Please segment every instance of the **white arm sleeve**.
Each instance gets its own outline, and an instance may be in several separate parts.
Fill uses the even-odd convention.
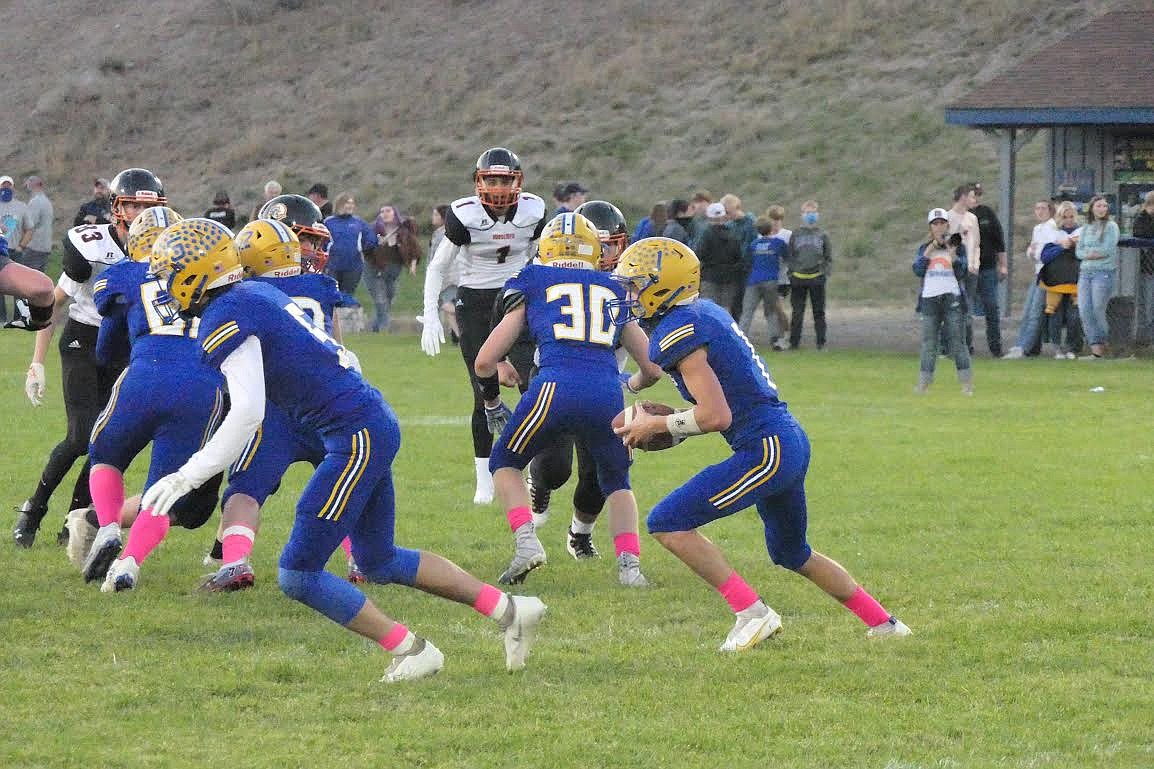
[[[221,370],[227,381],[230,399],[229,412],[211,439],[187,461],[180,471],[194,486],[199,486],[226,468],[238,458],[262,422],[265,410],[265,382],[261,346],[258,337],[250,336],[224,359]]]
[[[423,314],[437,316],[439,308],[439,298],[449,266],[457,257],[460,247],[454,244],[447,238],[443,238],[439,244],[434,255],[427,268],[425,278],[423,302]]]

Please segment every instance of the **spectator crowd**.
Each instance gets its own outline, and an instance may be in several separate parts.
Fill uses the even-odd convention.
[[[917,248],[913,269],[919,280],[918,309],[924,320],[920,391],[932,381],[932,360],[942,354],[954,359],[961,377],[973,356],[973,320],[980,317],[991,356],[1013,359],[1044,355],[1061,359],[1100,358],[1108,353],[1110,319],[1107,309],[1117,279],[1119,230],[1104,196],[1094,197],[1080,213],[1075,203],[1040,200],[1034,205],[1035,226],[1025,254],[1033,272],[1014,345],[1003,351],[1000,303],[1010,268],[1003,228],[994,210],[983,204],[980,182],[955,187],[952,206],[932,209],[926,238]],[[795,350],[802,346],[807,306],[811,317],[814,346],[820,351],[827,345],[826,288],[833,266],[833,247],[815,199],[801,202],[793,229],[786,228],[787,208],[774,202],[759,217],[747,212],[740,197],[730,192],[717,199],[704,188],[687,197],[658,201],[634,227],[631,242],[660,235],[690,245],[701,261],[701,295],[728,309],[747,337],[759,310],[764,316],[773,350]],[[422,248],[417,221],[391,202],[379,206],[371,219],[358,216],[355,194],[344,190],[330,200],[327,184],[315,182],[305,194],[319,208],[331,235],[326,269],[351,300],[363,280],[372,303],[369,330],[388,331],[399,281],[407,273],[415,276],[423,253],[432,254],[443,233],[443,205],[431,209],[431,241]],[[29,176],[23,181],[28,200],[18,198],[13,177],[0,175],[0,232],[7,240],[13,261],[43,271],[53,245],[53,205],[39,176]],[[1142,249],[1139,268],[1137,341],[1154,343],[1154,246]],[[235,210],[228,191],[218,190],[204,216],[233,229],[256,216],[262,205],[285,191],[277,180],[266,181],[262,199],[244,216]],[[93,178],[92,197],[79,205],[72,226],[111,222],[108,179]],[[578,181],[562,181],[553,186],[554,214],[574,210],[589,198],[589,189]],[[1133,218],[1133,237],[1154,240],[1154,194],[1150,192]],[[453,330],[454,281],[450,278],[441,301],[447,327]],[[10,320],[9,303],[0,296],[0,323]],[[958,259],[964,259],[964,269],[955,275]]]

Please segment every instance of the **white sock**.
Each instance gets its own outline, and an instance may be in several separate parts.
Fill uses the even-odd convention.
[[[488,616],[499,623],[503,621],[506,613],[509,609],[511,605],[511,601],[508,594],[502,593],[501,597],[495,606],[493,610]]]
[[[388,652],[394,656],[403,656],[409,654],[414,651],[417,643],[417,637],[409,630],[399,645]]]
[[[588,523],[582,522],[575,515],[572,519],[570,528],[573,534],[591,534],[593,533],[596,521]]]
[[[477,484],[478,488],[485,487],[491,488],[493,484],[492,476],[489,470],[489,457],[475,457],[475,465]]]

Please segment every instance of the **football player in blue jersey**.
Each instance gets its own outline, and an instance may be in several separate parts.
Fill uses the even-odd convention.
[[[535,527],[540,528],[547,519],[552,491],[559,489],[568,481],[572,473],[574,447],[577,459],[577,480],[573,495],[573,515],[567,533],[566,549],[578,561],[599,558],[592,536],[596,521],[606,502],[598,481],[596,465],[584,443],[567,434],[558,433],[554,444],[547,447],[533,459],[529,466],[528,478],[531,506]],[[589,220],[597,230],[601,244],[601,256],[597,267],[602,271],[612,271],[629,242],[629,232],[626,220],[618,207],[606,201],[592,200],[581,204],[575,211]],[[619,366],[624,367],[628,354],[619,346],[615,351]]]
[[[648,387],[661,377],[661,371],[649,361],[646,351],[647,338],[636,323],[615,324],[609,314],[609,305],[624,298],[621,286],[610,273],[597,271],[602,247],[597,229],[583,216],[568,211],[552,219],[542,231],[537,262],[527,266],[506,283],[506,294],[523,298],[521,305],[508,311],[478,353],[475,367],[491,429],[498,435],[490,460],[490,469],[515,539],[515,556],[499,580],[503,584],[521,583],[531,570],[546,563],[546,554],[535,532],[528,489],[521,473],[532,458],[553,442],[557,433],[572,434],[586,445],[595,463],[600,489],[607,499],[622,583],[633,587],[647,584],[639,569],[636,501],[629,485],[630,453],[613,432],[612,420],[624,407],[615,349],[619,342],[642,367],[634,388]],[[539,371],[512,414],[500,399],[497,365],[527,326],[538,348]]]
[[[221,563],[217,572],[202,584],[202,589],[217,592],[243,589],[254,585],[255,575],[248,560],[259,527],[261,506],[276,491],[290,464],[305,460],[317,468],[325,457],[324,444],[318,432],[307,429],[272,403],[266,403],[264,419],[240,457],[230,468],[228,485],[222,497],[222,517],[214,552],[219,548]],[[287,295],[304,310],[310,321],[340,342],[339,327],[334,325],[334,309],[342,304],[342,294],[333,278],[320,272],[302,272],[301,242],[291,227],[275,219],[259,219],[245,225],[236,235],[235,244],[246,279],[269,283]],[[356,369],[355,354],[347,351]],[[310,206],[316,207],[310,200],[301,199]]]
[[[99,528],[82,568],[86,582],[104,578],[103,591],[132,589],[138,580],[140,565],[167,533],[167,520],[137,515],[124,548],[124,557],[114,563],[122,548],[121,513],[126,501],[123,474],[135,457],[152,442],[151,462],[145,487],[175,470],[204,445],[224,414],[223,380],[217,371],[201,363],[197,338],[198,320],[168,323],[156,311],[155,300],[164,289],[148,271],[152,245],[163,230],[183,218],[167,207],[150,207],[137,216],[128,230],[127,247],[129,258],[107,268],[93,283],[93,301],[103,317],[98,344],[98,355],[121,335],[131,340],[130,363],[114,385],[107,405],[98,417],[91,435],[89,453],[92,465],[89,483]],[[188,528],[199,527],[212,515],[221,478],[208,478],[174,510],[173,521]],[[174,397],[169,384],[180,382],[180,398]]]
[[[648,238],[628,247],[615,271],[629,295],[618,307],[617,323],[639,318],[651,330],[650,355],[653,361],[670,374],[682,396],[695,406],[664,416],[645,414],[616,430],[628,446],[640,445],[665,432],[677,439],[720,431],[734,453],[721,463],[707,467],[658,503],[647,517],[648,530],[665,547],[723,595],[737,617],[720,651],[743,652],[781,630],[781,619],[737,573],[716,545],[697,531],[701,526],[755,504],[763,523],[766,545],[773,562],[807,577],[864,621],[870,637],[909,635],[909,629],[889,613],[835,561],[811,549],[806,538],[807,513],[804,483],[811,453],[807,435],[778,396],[778,389],[761,357],[725,309],[699,297],[700,273],[698,258],[689,247],[669,238]]]
[[[100,361],[94,354],[101,318],[92,300],[92,284],[107,267],[126,258],[125,241],[129,225],[144,208],[167,204],[163,183],[156,175],[146,169],[128,168],[115,175],[109,187],[114,224],[83,224],[66,231],[61,262],[63,272],[54,290],[55,308],[67,308],[67,321],[60,330],[61,379],[67,426],[66,436],[52,449],[34,492],[21,506],[13,535],[17,545],[31,548],[53,493],[78,458],[86,456],[93,425],[106,404],[113,385],[128,361],[122,358]],[[37,332],[24,390],[34,406],[42,404],[46,385],[44,364],[57,324],[51,324]],[[87,509],[91,501],[88,480],[90,464],[86,459],[75,481],[69,510]],[[69,536],[67,530],[62,530],[58,542]]]
[[[546,606],[537,598],[508,595],[481,582],[438,554],[398,547],[394,541],[394,498],[392,463],[401,443],[397,418],[382,397],[352,367],[347,351],[312,321],[303,308],[268,282],[241,281],[243,271],[230,232],[210,220],[189,219],[168,228],[154,246],[150,270],[167,286],[167,294],[156,301],[159,313],[174,320],[199,317],[204,361],[224,374],[231,400],[228,414],[210,441],[174,473],[153,484],[141,501],[146,515],[165,516],[177,499],[238,459],[261,424],[267,401],[321,437],[326,454],[299,499],[293,528],[280,560],[279,583],[284,593],[356,633],[376,641],[394,657],[383,680],[398,681],[425,677],[440,671],[444,657],[435,646],[383,614],[356,586],[325,571],[327,561],[344,536],[350,536],[357,563],[372,582],[405,584],[468,605],[497,622],[504,632],[507,669],[521,669]]]

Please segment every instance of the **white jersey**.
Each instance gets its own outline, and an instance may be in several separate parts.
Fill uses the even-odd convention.
[[[109,266],[128,257],[115,234],[115,224],[89,225],[70,228],[65,237],[65,248],[73,250],[91,266],[91,275],[82,282],[74,280],[66,274],[61,275],[58,285],[73,300],[67,311],[70,318],[86,325],[99,326],[102,318],[96,308],[93,298],[93,286],[97,277]]]
[[[456,259],[460,272],[458,286],[479,289],[499,288],[525,265],[531,256],[531,245],[539,237],[546,215],[546,208],[543,199],[529,193],[521,193],[511,219],[494,219],[476,195],[454,201],[450,208],[446,224],[446,237],[460,247]]]

